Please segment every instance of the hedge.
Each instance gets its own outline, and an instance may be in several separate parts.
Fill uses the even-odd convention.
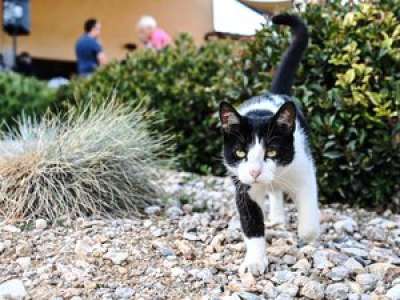
[[[400,81],[400,39],[399,10],[400,0],[383,0],[376,4],[361,4],[352,8],[335,3],[323,6],[309,5],[302,16],[309,26],[311,42],[297,77],[295,95],[303,107],[312,129],[311,141],[317,165],[321,199],[325,201],[340,201],[371,206],[383,206],[391,202],[399,189],[400,167],[399,135]],[[271,75],[290,39],[290,35],[287,29],[275,27],[265,27],[249,42],[209,42],[198,49],[189,37],[183,36],[177,40],[176,45],[159,53],[148,51],[140,51],[127,58],[124,63],[114,63],[101,70],[88,80],[75,80],[60,96],[62,100],[73,99],[84,102],[90,99],[100,102],[115,92],[120,101],[130,103],[134,108],[139,104],[156,111],[156,118],[160,120],[157,128],[161,131],[168,130],[176,135],[177,148],[176,152],[180,157],[180,167],[185,170],[206,173],[222,174],[222,165],[220,160],[221,140],[216,113],[219,101],[226,100],[239,104],[247,98],[267,91],[271,80]]]
[[[4,127],[4,125],[13,126],[15,120],[23,113],[27,116],[32,115],[38,116],[44,113],[56,99],[56,91],[48,87],[46,82],[43,82],[31,77],[27,77],[11,72],[0,72],[0,128]]]

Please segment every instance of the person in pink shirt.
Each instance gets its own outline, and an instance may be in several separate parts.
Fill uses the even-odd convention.
[[[157,22],[153,17],[149,16],[144,16],[140,18],[140,19],[137,25],[138,32],[140,41],[142,41],[146,48],[152,48],[150,49],[160,50],[170,45],[172,40],[168,33],[163,30],[157,26]]]

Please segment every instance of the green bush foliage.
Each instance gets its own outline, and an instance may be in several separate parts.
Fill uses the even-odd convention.
[[[349,203],[381,206],[390,202],[394,194],[399,190],[398,181],[400,177],[399,124],[400,92],[400,40],[399,9],[399,0],[384,0],[376,4],[361,4],[352,8],[333,4],[322,6],[310,5],[302,15],[310,30],[310,45],[298,74],[294,93],[308,118],[312,132],[311,141],[314,150],[322,199],[329,201],[345,201]],[[77,80],[62,93],[62,98],[74,98],[78,101],[86,101],[90,98],[103,99],[115,92],[121,101],[130,103],[135,107],[140,103],[148,108],[157,110],[161,121],[158,125],[158,130],[168,130],[176,135],[177,147],[176,151],[180,156],[180,165],[183,169],[205,173],[222,174],[220,161],[221,141],[216,113],[219,101],[226,100],[238,104],[247,98],[267,91],[273,72],[289,42],[290,34],[286,28],[266,27],[248,42],[211,42],[197,49],[186,35],[177,40],[176,46],[159,53],[148,51],[135,53],[122,64],[114,63],[100,71],[88,80]]]
[[[48,88],[46,83],[33,78],[22,76],[18,74],[10,72],[0,72],[0,116],[1,124],[7,123],[7,124],[12,125],[14,120],[23,112],[27,115],[33,115],[31,114],[39,115],[45,112],[50,105],[55,101],[55,90]]]

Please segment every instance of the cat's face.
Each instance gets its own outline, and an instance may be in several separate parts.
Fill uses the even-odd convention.
[[[276,179],[278,169],[291,163],[294,156],[294,137],[296,114],[296,110],[295,105],[291,102],[287,102],[283,104],[275,115],[268,111],[254,111],[242,116],[227,102],[222,102],[220,106],[220,119],[222,124],[224,139],[224,153],[225,163],[227,167],[242,183],[250,185],[255,184],[270,184]]]

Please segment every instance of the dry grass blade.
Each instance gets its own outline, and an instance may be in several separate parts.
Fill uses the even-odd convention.
[[[147,206],[158,200],[160,191],[154,183],[159,169],[170,163],[166,155],[170,152],[167,138],[157,137],[149,131],[147,124],[138,112],[133,112],[125,107],[112,103],[99,108],[89,108],[80,113],[72,110],[64,118],[58,117],[46,118],[39,122],[33,122],[27,118],[22,118],[17,129],[3,135],[0,144],[0,213],[9,218],[42,217],[53,219],[63,216],[73,217],[87,215],[138,215]]]

